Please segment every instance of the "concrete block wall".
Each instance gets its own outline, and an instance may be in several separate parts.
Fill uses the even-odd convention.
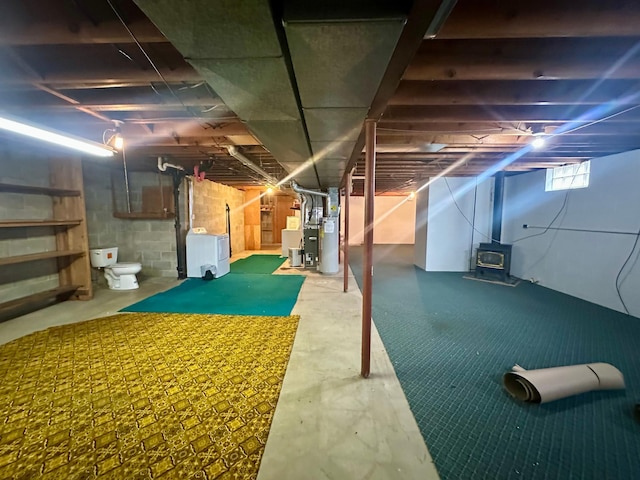
[[[177,277],[177,261],[174,219],[153,220],[141,219],[121,219],[113,217],[113,199],[111,187],[111,170],[109,166],[99,161],[90,160],[84,163],[83,168],[90,248],[117,246],[119,250],[119,262],[141,262],[142,270],[138,276],[140,281],[150,277]],[[131,191],[138,191],[142,185],[158,185],[157,176],[154,172],[145,174],[138,172],[130,178]],[[102,276],[94,271],[94,280],[102,282]],[[116,192],[118,202],[123,192]]]
[[[143,212],[143,189],[150,187],[155,189],[160,187],[172,189],[172,177],[168,174],[162,174],[159,172],[137,172],[133,171],[128,173],[129,198],[129,205],[127,205],[127,199],[126,186],[123,169],[117,169],[114,172],[115,204],[117,212],[128,212],[130,207],[130,212]],[[173,199],[169,197],[165,199],[165,208],[171,212],[173,209]],[[157,206],[157,211],[162,211],[162,206],[159,202]]]
[[[0,266],[0,303],[58,286],[58,274],[55,260],[48,260]],[[0,183],[40,186],[48,186],[50,173],[48,159],[43,153],[39,153],[25,147],[11,146],[5,144],[0,147]],[[55,236],[52,227],[39,227],[37,228],[20,228],[0,229],[0,258],[56,250]],[[40,195],[0,192],[0,220],[40,220],[52,218],[52,198],[45,195]]]
[[[230,206],[231,233],[231,246],[234,254],[239,253],[245,250],[244,225],[244,214],[245,192],[231,187],[206,180],[200,181],[193,181],[194,202],[192,224],[196,227],[205,227],[209,233],[216,234],[226,233],[226,218],[225,203]]]
[[[142,270],[138,276],[140,281],[150,277],[160,277],[177,278],[177,264],[175,220],[123,219],[113,217],[113,202],[110,167],[102,161],[86,160],[83,166],[89,241],[90,248],[117,246],[119,250],[119,262],[141,262]],[[194,182],[194,201],[193,210],[195,226],[203,226],[211,233],[217,234],[226,232],[225,202],[229,204],[231,211],[231,240],[234,253],[244,252],[244,220],[243,205],[246,197],[243,191],[206,180],[201,182]],[[129,176],[130,191],[133,211],[139,211],[141,195],[134,192],[141,192],[141,186],[158,186],[158,175],[153,172],[135,172]],[[187,204],[189,180],[185,180],[180,188],[181,234],[185,236],[188,226],[188,211]],[[124,204],[121,197],[124,193],[116,183],[116,201],[121,212]],[[94,281],[103,282],[102,274],[94,270]],[[163,178],[163,185],[170,185],[170,178]]]

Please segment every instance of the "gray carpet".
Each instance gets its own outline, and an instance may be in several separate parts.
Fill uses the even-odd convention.
[[[442,479],[640,479],[640,426],[633,418],[633,407],[640,399],[640,320],[524,281],[515,288],[463,279],[463,274],[426,272],[413,266],[413,246],[375,246],[373,317]],[[593,362],[610,362],[623,372],[628,387],[625,391],[587,393],[543,405],[521,404],[510,397],[501,386],[501,375],[516,362],[528,369]],[[360,285],[362,280],[362,247],[350,250],[350,264]]]

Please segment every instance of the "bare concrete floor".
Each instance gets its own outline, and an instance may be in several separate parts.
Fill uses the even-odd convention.
[[[343,293],[343,274],[325,275],[289,267],[287,261],[276,274],[303,274],[307,277],[292,313],[300,315],[300,322],[257,480],[294,479],[438,479],[437,473],[377,331],[373,328],[372,343],[371,376],[367,379],[360,378],[361,318],[361,294],[351,273],[349,277],[349,293]],[[0,324],[0,344],[48,327],[82,321],[114,314],[121,308],[178,284],[178,280],[155,278],[140,283],[140,289],[130,292],[117,292],[102,288],[96,289],[94,299],[87,302],[64,302]],[[234,261],[256,253],[281,253],[278,249],[271,251],[246,251],[233,256]]]

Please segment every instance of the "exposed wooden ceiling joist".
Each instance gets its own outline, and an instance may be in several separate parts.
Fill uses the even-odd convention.
[[[438,34],[439,39],[529,38],[546,37],[611,37],[613,25],[618,35],[637,35],[640,22],[640,6],[637,1],[629,0],[603,2],[599,0],[582,0],[578,3],[573,0],[539,0],[534,3],[530,1],[516,0],[505,2],[497,2],[493,0],[474,0],[465,2],[458,2],[462,8],[456,8]]]

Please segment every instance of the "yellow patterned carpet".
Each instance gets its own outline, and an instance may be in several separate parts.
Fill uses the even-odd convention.
[[[256,477],[297,328],[298,316],[272,317],[138,313],[118,315],[37,332],[0,347],[0,479],[88,479],[98,477],[102,479],[251,479]]]

